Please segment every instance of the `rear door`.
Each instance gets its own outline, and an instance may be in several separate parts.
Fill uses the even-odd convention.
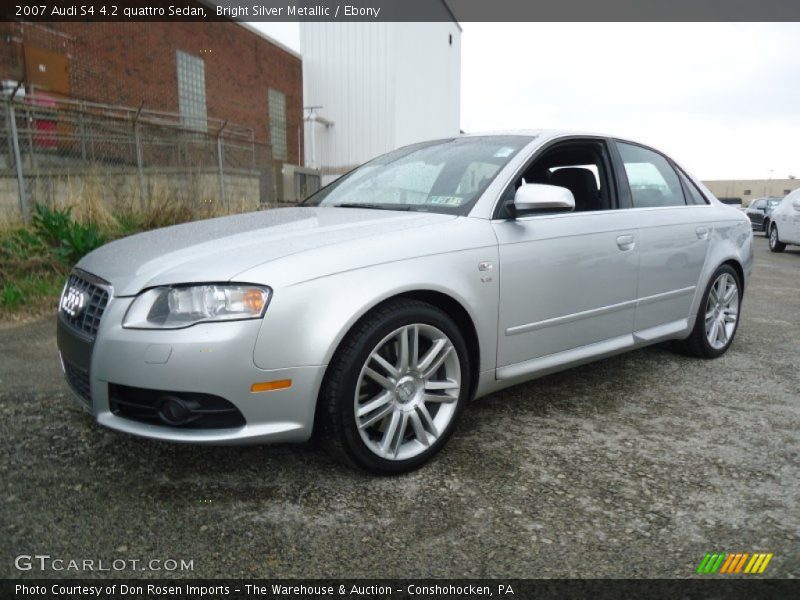
[[[640,265],[634,326],[634,336],[645,341],[680,331],[687,327],[693,299],[704,283],[699,281],[713,233],[709,203],[692,182],[663,155],[649,148],[628,142],[616,141],[616,147],[622,172],[620,178],[630,191],[631,207],[628,211],[635,215],[639,234]]]

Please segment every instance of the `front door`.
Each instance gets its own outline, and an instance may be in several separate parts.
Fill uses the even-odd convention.
[[[498,318],[498,378],[511,378],[545,368],[551,363],[563,363],[631,345],[639,263],[638,234],[633,214],[618,208],[616,187],[605,140],[578,140],[563,143],[548,149],[527,168],[522,178],[527,183],[543,183],[569,188],[576,200],[575,212],[535,214],[493,221],[499,244],[500,307]],[[512,189],[503,198],[514,198]]]

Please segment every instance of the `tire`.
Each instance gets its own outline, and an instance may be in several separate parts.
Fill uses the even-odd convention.
[[[433,305],[410,299],[399,299],[379,306],[360,320],[347,335],[337,350],[325,376],[319,399],[319,421],[322,442],[345,464],[377,474],[387,475],[403,473],[420,467],[438,453],[452,434],[470,395],[471,367],[464,337],[450,317]]]
[[[742,297],[742,283],[736,270],[728,264],[723,264],[713,274],[704,292],[692,332],[680,345],[687,354],[701,358],[717,358],[726,352],[732,343],[738,328]],[[731,293],[731,285],[735,285],[735,289],[729,301],[725,302],[726,296]]]
[[[773,223],[772,223],[769,234],[769,249],[773,252],[783,252],[786,248],[786,244],[780,241],[779,239],[777,226]]]
[[[769,232],[770,222],[768,219],[765,219],[763,223],[762,230],[762,231],[767,237],[769,236]]]

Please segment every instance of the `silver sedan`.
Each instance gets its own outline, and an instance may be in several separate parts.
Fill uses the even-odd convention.
[[[470,135],[407,146],[367,163],[319,191],[301,206],[196,222],[135,235],[106,245],[81,259],[65,286],[58,314],[58,343],[66,380],[100,424],[129,434],[178,442],[225,444],[303,441],[317,433],[344,462],[378,473],[396,473],[419,467],[444,446],[469,400],[544,374],[665,340],[677,340],[686,352],[702,358],[716,358],[730,347],[738,326],[741,303],[753,261],[751,225],[744,213],[719,203],[703,185],[665,155],[647,146],[606,136],[543,131]]]

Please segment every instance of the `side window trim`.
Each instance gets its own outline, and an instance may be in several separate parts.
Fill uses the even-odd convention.
[[[709,205],[710,201],[698,186],[697,187],[687,173],[671,160],[670,161],[673,167],[679,175],[681,182],[684,187],[684,194],[687,206],[700,206],[692,202],[688,202],[691,196],[690,191],[686,186],[691,186],[703,200],[705,205]]]
[[[621,182],[615,167],[612,151],[613,142],[612,138],[584,136],[569,136],[554,139],[539,147],[515,172],[497,199],[492,212],[492,220],[507,220],[511,218],[502,214],[503,202],[509,190],[522,175],[538,160],[547,152],[559,145],[573,143],[598,143],[606,150],[602,153],[606,173],[609,179],[608,183],[610,198],[611,210],[616,210],[620,208],[619,198],[621,189]],[[555,213],[543,213],[551,216]]]
[[[608,139],[609,152],[611,159],[617,182],[618,196],[618,209],[628,209],[633,208],[632,194],[622,158],[619,152],[616,139]]]

